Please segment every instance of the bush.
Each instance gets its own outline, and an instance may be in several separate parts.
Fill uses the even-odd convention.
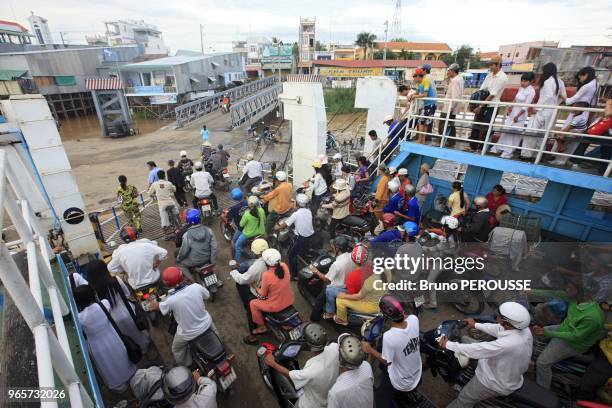
[[[333,88],[324,90],[324,99],[327,112],[333,114],[339,113],[340,114],[362,111],[362,109],[358,109],[354,107],[356,90],[353,88]]]

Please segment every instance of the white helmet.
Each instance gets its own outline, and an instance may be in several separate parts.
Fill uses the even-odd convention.
[[[443,217],[442,216],[441,222],[443,225],[447,225],[451,230],[457,229],[459,225],[459,223],[458,219],[452,216],[447,215]]]
[[[397,172],[397,168],[392,166],[388,168],[388,173],[392,175],[396,173]]]
[[[247,200],[247,203],[249,207],[253,207],[257,205],[259,203],[259,199],[256,196],[252,195],[253,196],[249,196]]]
[[[334,160],[338,160],[342,159],[342,155],[339,153],[335,153],[337,154],[334,154],[333,158]]]
[[[203,167],[203,165],[201,161],[198,161],[194,163],[194,167],[198,170],[201,170]]]
[[[281,260],[281,255],[279,251],[273,248],[269,248],[262,253],[262,259],[263,259],[267,266],[274,266],[279,264]]]
[[[202,144],[202,146],[209,147],[211,146],[211,143],[208,141],[204,141]]]
[[[275,175],[276,179],[280,181],[285,181],[287,180],[287,176],[286,172],[282,171],[277,171]]]
[[[254,156],[253,153],[248,153],[246,156],[246,160],[253,160]]]
[[[255,255],[259,255],[261,254],[269,248],[267,241],[262,238],[259,238],[254,240],[251,244],[251,250]]]
[[[308,203],[309,200],[307,195],[302,193],[296,196],[296,201],[299,207],[306,207]]]
[[[180,151],[180,157],[185,157],[187,156],[187,152],[183,150],[184,151]]]
[[[509,324],[513,327],[517,329],[524,329],[528,327],[531,321],[530,315],[527,309],[522,305],[516,302],[506,302],[501,304],[498,309],[501,319]]]

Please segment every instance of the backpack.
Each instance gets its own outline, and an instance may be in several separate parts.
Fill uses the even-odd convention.
[[[471,95],[470,100],[477,101],[482,101],[486,99],[490,94],[491,93],[487,90],[478,90]],[[476,107],[481,106],[486,106],[486,105],[471,103],[468,106],[469,111],[473,111]]]

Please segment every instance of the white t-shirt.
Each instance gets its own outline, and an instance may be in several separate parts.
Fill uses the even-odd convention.
[[[284,222],[287,226],[291,226],[295,223],[295,233],[302,237],[309,237],[314,234],[314,230],[311,210],[307,208],[301,208],[296,211]]]
[[[154,267],[155,260],[162,260],[166,258],[168,251],[147,240],[140,240],[119,246],[113,253],[112,258],[108,265],[109,272],[114,273],[118,273],[125,272],[128,276],[128,283],[134,290],[158,281],[160,277],[160,273],[158,268]]]
[[[254,160],[250,160],[252,161],[247,162],[243,168],[243,175],[246,174],[248,178],[253,178],[260,177],[262,174],[262,169],[263,171],[262,164],[259,162]]]
[[[333,286],[343,288],[345,287],[345,283],[346,275],[351,271],[358,268],[358,267],[352,260],[350,253],[342,253],[337,257],[330,267],[328,272],[325,276],[331,281],[330,285]]]
[[[212,192],[211,186],[214,182],[214,180],[210,174],[210,173],[203,171],[197,171],[192,174],[190,182],[191,186],[195,188],[195,192],[194,195],[199,198],[211,196]]]
[[[159,304],[161,313],[165,315],[172,312],[178,325],[177,334],[181,334],[188,340],[195,338],[207,330],[212,325],[212,318],[205,308],[204,301],[210,297],[209,291],[199,284],[193,283],[180,289],[165,300]]]
[[[339,373],[339,349],[337,343],[331,343],[325,347],[323,351],[318,355],[308,360],[302,370],[293,370],[288,373],[297,390],[302,389],[304,393],[299,399],[297,406],[300,408],[325,408],[327,405],[327,397],[330,390],[336,381]]]
[[[505,87],[508,81],[507,75],[501,70],[499,70],[496,75],[491,72],[487,75],[480,88],[482,90],[488,90],[489,94],[493,96],[492,101],[496,101],[499,102],[502,95]],[[487,107],[487,105],[478,105],[480,106]]]
[[[394,327],[383,334],[383,341],[382,356],[387,362],[391,363],[388,367],[388,372],[391,383],[396,390],[407,392],[413,390],[418,384],[420,380],[422,371],[422,366],[419,343],[419,323],[418,318],[414,315],[409,315],[406,321],[408,326],[404,329]]]
[[[328,397],[328,408],[371,408],[374,406],[373,395],[373,372],[370,364],[365,360],[358,368],[347,371],[339,375],[335,383],[329,392]]]

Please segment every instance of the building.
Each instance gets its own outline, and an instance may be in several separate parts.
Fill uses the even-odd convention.
[[[104,22],[106,29],[105,33],[108,45],[114,46],[115,45],[140,44],[144,46],[145,54],[149,54],[168,55],[168,48],[163,44],[162,34],[155,25],[146,23],[142,20],[139,21],[126,19],[114,21]]]
[[[248,77],[252,79],[260,78],[264,76],[262,65],[263,51],[266,46],[272,44],[270,40],[267,37],[260,36],[256,37],[249,37],[244,41],[234,41],[232,49],[235,52],[241,52],[246,54],[246,72]]]
[[[15,22],[0,20],[0,52],[23,51],[27,45],[31,44],[33,35],[29,33],[27,29],[20,24]]]
[[[35,36],[37,40],[38,44],[42,45],[47,44],[54,44],[53,38],[48,24],[48,20],[42,17],[34,15],[34,12],[31,12],[31,14],[28,18],[32,32]]]
[[[293,53],[293,45],[288,45],[272,44],[264,47],[262,59],[262,68],[265,76],[279,75],[279,70],[282,78],[286,78],[286,76],[293,73],[295,64]]]
[[[355,60],[356,47],[353,45],[334,44],[330,44],[329,48],[332,55],[332,60]]]
[[[531,42],[527,42],[499,46],[498,54],[502,57],[502,62],[507,65],[516,64],[521,64],[527,62],[529,50],[532,48],[539,48],[546,47],[557,48],[559,43],[556,41],[535,41]]]
[[[85,40],[89,46],[107,46],[108,44],[108,40],[106,36],[99,34],[95,34],[90,36],[85,36]]]
[[[336,80],[350,79],[371,76],[386,76],[398,81],[404,81],[411,78],[415,69],[420,67],[425,63],[432,65],[431,76],[435,81],[441,81],[445,79],[447,66],[443,61],[409,60],[333,60],[329,61],[321,60],[317,60],[313,62],[315,73],[329,79]]]
[[[483,62],[490,62],[492,58],[499,55],[500,54],[496,51],[491,51],[493,52],[479,52],[477,53],[477,57]]]
[[[298,38],[299,58],[299,62],[298,67],[300,71],[299,73],[308,74],[310,73],[312,67],[312,63],[315,59],[316,41],[316,32],[315,28],[316,22],[316,18],[300,18],[299,34]]]
[[[374,48],[379,51],[382,51],[386,48],[388,52],[390,51],[397,54],[404,52],[413,54],[409,57],[412,59],[419,60],[440,60],[444,55],[452,53],[452,50],[447,43],[432,43],[410,42],[377,42]],[[363,49],[360,48],[358,59],[363,59]]]

